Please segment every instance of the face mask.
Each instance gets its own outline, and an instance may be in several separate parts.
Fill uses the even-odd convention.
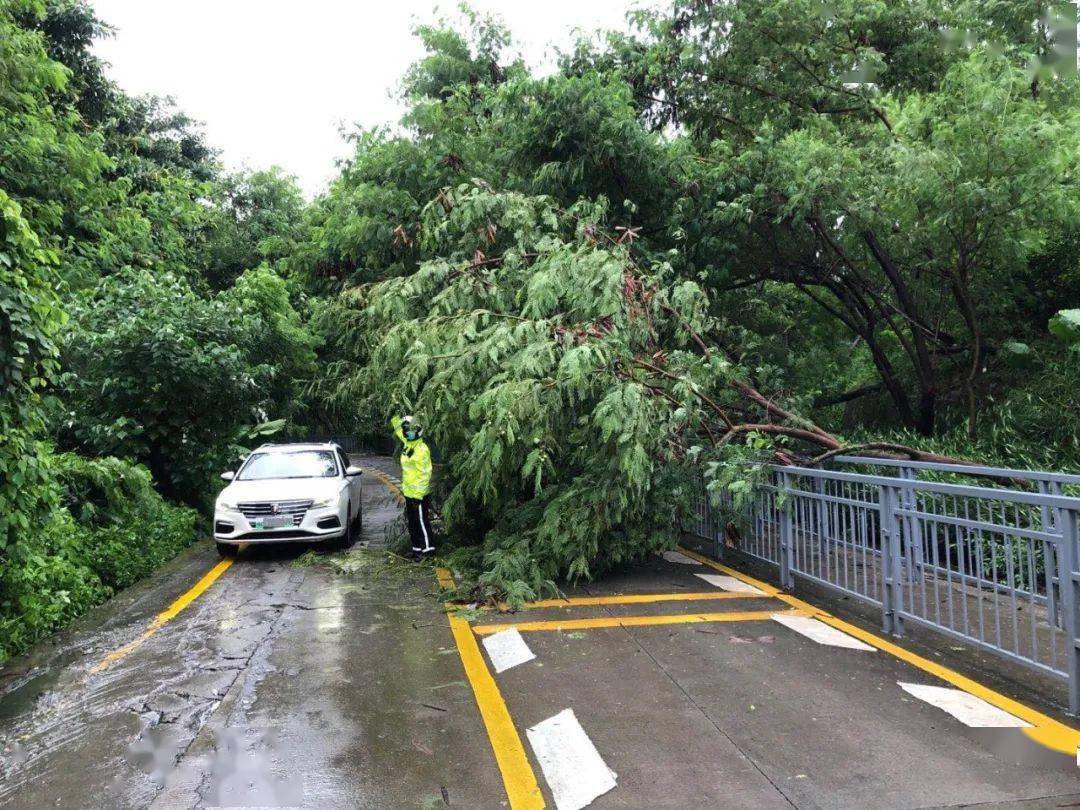
[[[410,441],[414,440],[418,438],[418,431],[410,429],[404,432],[405,437]]]

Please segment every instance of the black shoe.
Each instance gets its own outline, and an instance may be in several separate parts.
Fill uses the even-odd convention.
[[[420,562],[423,558],[422,554],[419,551],[413,550],[408,554],[407,559],[413,562]]]

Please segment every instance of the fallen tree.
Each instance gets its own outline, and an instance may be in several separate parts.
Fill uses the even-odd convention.
[[[747,479],[751,462],[817,463],[847,451],[936,458],[908,447],[882,443],[849,448],[838,438],[754,387],[745,370],[706,340],[717,328],[703,290],[691,281],[676,279],[667,263],[634,258],[632,227],[607,235],[596,224],[604,219],[603,203],[588,202],[564,210],[548,198],[496,192],[479,182],[445,190],[425,209],[420,233],[407,235],[441,258],[424,263],[416,273],[346,290],[333,316],[345,324],[339,348],[350,360],[334,366],[337,403],[384,420],[399,407],[419,415],[443,463],[444,517],[450,537],[474,541],[483,595],[526,600],[554,587],[556,578],[587,576],[675,543],[704,469],[714,488]]]

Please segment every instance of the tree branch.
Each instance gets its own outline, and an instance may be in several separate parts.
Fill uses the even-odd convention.
[[[816,398],[812,404],[816,407],[825,407],[833,405],[842,404],[879,392],[884,389],[884,383],[879,382],[856,388],[846,392]]]

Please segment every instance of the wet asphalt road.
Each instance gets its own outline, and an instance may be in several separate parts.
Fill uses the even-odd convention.
[[[325,558],[306,566],[302,546],[250,548],[202,596],[138,648],[99,674],[90,671],[105,655],[138,637],[151,619],[190,587],[218,561],[212,543],[201,542],[151,577],[82,619],[76,625],[0,671],[0,806],[18,808],[78,806],[190,808],[221,805],[330,807],[505,807],[505,793],[439,600],[432,568],[387,561],[383,547],[387,532],[401,531],[400,508],[387,488],[371,474],[364,479],[363,538],[347,556],[343,573]],[[358,458],[359,463],[398,476],[396,466],[385,458]]]
[[[356,458],[366,468],[362,541],[346,555],[306,555],[304,546],[250,548],[201,595],[146,641],[102,672],[93,671],[107,655],[140,637],[150,621],[219,562],[206,541],[0,672],[0,808],[117,807],[501,808],[509,803],[477,700],[491,713],[492,694],[475,698],[443,610],[432,568],[398,561],[380,549],[403,528],[399,505],[375,471],[396,479],[398,468],[386,458]],[[912,700],[898,684],[944,685],[943,681],[882,650],[852,650],[820,645],[771,620],[772,612],[788,607],[774,596],[704,593],[701,574],[713,570],[699,563],[651,558],[567,592],[601,602],[531,606],[526,615],[486,613],[454,620],[522,627],[533,658],[493,676],[494,695],[507,705],[509,732],[521,736],[570,708],[618,785],[594,799],[593,808],[743,808],[1080,807],[1080,775],[1071,757],[1039,747],[1019,728],[969,728],[933,706]],[[551,775],[542,770],[534,749],[525,744],[520,765],[534,772],[547,807],[555,807]],[[680,618],[711,612],[740,614],[729,624],[685,622]],[[1023,701],[1036,695],[1023,679],[997,684]],[[526,628],[528,623],[584,622],[565,632]],[[634,594],[675,597],[655,604],[628,601]],[[612,620],[635,616],[649,622],[628,626]]]

